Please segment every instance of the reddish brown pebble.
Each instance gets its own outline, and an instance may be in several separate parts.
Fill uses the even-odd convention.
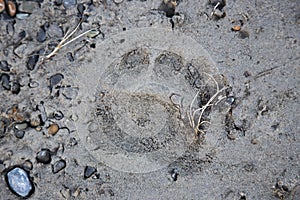
[[[54,124],[50,125],[50,127],[48,129],[48,134],[53,135],[54,135],[58,132],[59,128],[60,127],[56,124]]]
[[[241,26],[237,25],[231,28],[233,29],[230,30],[235,31],[240,31],[241,30]]]
[[[12,17],[14,17],[15,16],[17,11],[15,3],[11,2],[13,1],[8,1],[7,4],[7,8],[8,14]]]
[[[5,8],[5,4],[4,0],[0,0],[0,14]]]

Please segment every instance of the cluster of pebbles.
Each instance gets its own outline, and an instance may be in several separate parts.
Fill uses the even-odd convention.
[[[49,108],[47,102],[48,100],[57,105],[63,100],[72,100],[76,93],[76,88],[65,83],[67,69],[57,68],[61,71],[48,69],[49,65],[42,65],[42,55],[47,55],[57,46],[59,41],[68,33],[66,26],[73,26],[68,23],[69,18],[64,18],[66,14],[76,19],[75,26],[78,21],[82,20],[83,29],[92,24],[94,20],[92,15],[85,14],[85,11],[92,13],[98,12],[94,8],[98,1],[88,1],[84,3],[77,3],[77,0],[56,0],[52,1],[40,0],[26,1],[0,0],[0,36],[1,40],[0,45],[0,94],[5,101],[17,100],[14,102],[7,102],[8,106],[0,109],[0,142],[10,141],[17,143],[24,140],[30,143],[36,143],[40,142],[42,147],[34,149],[34,156],[21,161],[9,161],[13,152],[9,150],[5,153],[0,152],[0,171],[4,176],[7,187],[16,195],[22,197],[29,197],[35,192],[35,169],[44,166],[50,166],[52,174],[61,174],[67,167],[69,160],[62,155],[63,147],[52,148],[41,141],[34,141],[26,136],[38,133],[43,133],[33,139],[56,138],[61,130],[66,130],[69,134],[71,131],[64,124],[68,117],[75,121],[76,116],[72,116],[57,108]],[[180,22],[181,16],[175,10],[177,3],[173,0],[163,0],[161,4],[156,6],[158,11],[165,14],[164,18],[172,19],[171,23],[176,23],[177,18]],[[105,25],[110,28],[113,20],[116,16],[108,9],[103,11],[101,22],[105,30]],[[97,167],[86,165],[82,170],[84,180],[92,177],[99,178]],[[84,46],[78,49],[78,53],[66,52],[66,62],[73,63],[82,53]],[[39,16],[36,20],[33,16],[42,9],[49,11],[48,15]],[[86,45],[98,34],[91,33],[88,41],[83,41],[84,45],[95,48],[95,44]],[[68,146],[77,146],[76,138],[71,136]],[[172,170],[172,180],[177,181],[178,172]],[[124,0],[115,0],[112,2],[118,6]],[[51,14],[58,18],[56,22],[51,18]],[[99,1],[104,4],[110,1]],[[158,19],[154,18],[153,20],[161,20],[158,14]],[[88,18],[93,18],[90,23]],[[27,26],[21,25],[28,22]],[[24,103],[29,105],[17,105]],[[45,75],[47,80],[43,81]]]
[[[86,1],[80,3],[75,0],[56,0],[52,1],[42,0],[27,1],[5,0],[0,0],[0,20],[1,24],[0,31],[0,89],[1,99],[7,102],[1,102],[0,117],[0,142],[6,144],[0,148],[0,171],[7,187],[12,193],[18,196],[27,198],[34,194],[38,183],[37,178],[38,171],[45,166],[49,168],[48,174],[63,174],[69,164],[68,158],[63,154],[64,146],[57,141],[67,140],[66,144],[72,147],[77,146],[77,139],[71,134],[72,130],[64,123],[69,120],[75,121],[76,116],[71,116],[72,111],[65,112],[71,108],[61,104],[69,103],[76,96],[78,88],[71,86],[70,77],[66,68],[47,69],[48,65],[43,63],[43,58],[53,50],[61,39],[82,20],[82,25],[79,30],[91,28],[95,17],[86,13],[96,13],[95,8],[99,2]],[[83,180],[90,178],[100,179],[97,168],[86,164],[81,170]],[[65,53],[67,63],[73,63],[81,58],[84,48],[78,48],[79,53],[69,52]],[[32,153],[23,157],[17,155],[20,151],[13,145],[22,146],[29,145]],[[171,6],[161,6],[160,9],[173,16],[175,8]],[[100,32],[92,32],[87,36],[89,40],[81,43],[89,44]],[[112,12],[104,13],[103,23],[110,23]],[[124,0],[116,0],[108,3],[119,6]],[[74,21],[65,20],[64,16],[71,16]],[[67,139],[60,136],[67,131]],[[95,48],[95,44],[91,43],[88,47]],[[57,21],[50,16],[58,16]],[[55,147],[56,141],[60,146]],[[48,143],[46,139],[54,141]],[[100,3],[106,5],[106,1]],[[90,17],[92,22],[87,21]]]
[[[28,1],[0,0],[0,22],[1,26],[0,41],[0,93],[1,97],[0,120],[0,171],[7,186],[12,193],[18,196],[26,198],[31,196],[35,190],[36,184],[35,175],[36,169],[42,166],[49,166],[53,175],[60,173],[67,167],[67,159],[59,152],[64,147],[53,148],[53,144],[48,146],[44,139],[51,138],[55,139],[60,132],[65,132],[70,133],[69,129],[64,123],[66,120],[65,111],[61,111],[56,103],[57,108],[50,104],[53,99],[58,98],[57,102],[63,101],[57,97],[61,94],[66,102],[74,97],[74,90],[68,85],[66,86],[61,83],[65,80],[64,72],[59,73],[54,71],[48,72],[37,71],[39,61],[41,61],[41,54],[45,52],[37,44],[45,46],[45,42],[50,38],[58,39],[64,37],[64,32],[61,26],[55,23],[43,23],[44,25],[39,28],[35,34],[31,32],[36,28],[29,25],[21,25],[28,22],[33,15],[41,8],[43,3],[50,3],[44,0]],[[84,8],[83,4],[78,4],[78,11],[77,9],[77,0],[56,0],[54,4],[63,10],[77,10],[79,14],[83,12]],[[35,157],[26,156],[26,160],[11,159],[19,151],[13,147],[24,144],[31,144],[32,156]],[[82,171],[83,177],[86,179],[96,173],[97,169],[93,167],[87,166]],[[75,138],[71,136],[70,145],[74,147],[77,143]],[[43,76],[47,77],[43,82]],[[33,137],[32,138],[32,134],[37,134]]]
[[[4,19],[7,19],[9,15],[9,17],[15,17],[22,20],[28,18],[34,11],[42,6],[39,4],[43,2],[43,0],[31,1],[23,1],[19,3],[19,2],[8,0],[10,1],[0,0],[0,14],[3,13]],[[74,0],[58,0],[54,2],[57,5],[62,5],[67,9],[72,7],[76,5],[78,1]]]
[[[7,10],[7,14],[12,17],[13,17],[16,15],[17,7],[16,9],[16,4],[14,2],[10,1],[5,2],[4,0],[0,0],[0,13],[2,13],[5,9]]]
[[[1,137],[5,137],[8,134],[13,132],[16,138],[20,140],[24,138],[27,133],[33,128],[36,132],[42,132],[49,135],[49,137],[55,136],[58,132],[60,128],[58,124],[52,121],[58,121],[64,118],[64,114],[60,111],[56,111],[50,114],[50,115],[46,113],[45,108],[43,104],[40,104],[37,106],[38,110],[36,113],[27,113],[23,114],[19,113],[19,109],[17,107],[13,107],[8,113],[2,114],[1,123]],[[15,194],[22,197],[28,197],[33,193],[34,189],[34,185],[32,179],[29,174],[32,169],[34,165],[30,160],[28,160],[21,165],[15,165],[11,166],[4,170],[5,174],[5,179],[10,190]],[[51,150],[47,148],[43,148],[36,153],[35,162],[36,164],[40,163],[45,165],[50,164],[52,160],[52,156],[56,154],[55,150]],[[52,170],[53,174],[57,173],[62,170],[66,167],[66,162],[64,159],[60,159],[52,164]],[[1,162],[4,164],[6,163],[5,159]]]

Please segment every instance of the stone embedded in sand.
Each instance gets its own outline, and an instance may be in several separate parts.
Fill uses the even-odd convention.
[[[36,158],[38,162],[45,164],[49,164],[51,161],[51,153],[49,149],[42,149],[42,150],[38,152]]]
[[[42,26],[37,33],[36,38],[37,41],[42,43],[43,42],[45,41],[47,37],[46,36],[46,32],[44,28]]]
[[[0,0],[0,13],[4,11],[5,9],[5,4],[4,0]]]
[[[33,169],[33,165],[31,161],[30,160],[26,160],[23,164],[22,167],[26,170],[28,171]]]
[[[14,17],[16,15],[17,9],[15,3],[11,1],[8,1],[7,4],[7,8],[8,14],[12,17]]]
[[[60,120],[64,118],[64,114],[60,111],[55,111],[53,114],[53,118],[57,120]]]
[[[114,3],[119,4],[123,2],[123,0],[114,0]]]
[[[12,94],[19,94],[21,89],[21,86],[19,82],[13,82],[11,88]]]
[[[172,0],[163,0],[161,3],[161,4],[158,9],[159,10],[163,11],[164,13],[165,11],[166,16],[169,17],[173,17],[175,14],[175,9],[177,5],[176,1]]]
[[[22,130],[18,130],[15,132],[15,136],[19,139],[22,139],[24,137],[25,133],[26,132]]]
[[[2,85],[2,87],[6,90],[10,90],[11,89],[10,82],[10,76],[8,74],[4,74],[4,73],[0,75],[0,81]]]
[[[6,180],[9,187],[12,192],[22,197],[28,197],[33,192],[34,188],[34,187],[29,178],[29,176],[27,172],[21,168],[17,167],[16,167],[11,170],[7,172],[6,176]]]
[[[61,159],[62,160],[60,160],[56,162],[52,165],[52,170],[53,174],[57,173],[66,167],[66,161]]]
[[[17,123],[19,124],[15,124],[15,127],[14,125],[15,129],[19,130],[23,130],[27,128],[28,126],[28,124],[26,123]]]
[[[77,4],[77,0],[63,0],[63,4],[66,10],[67,9],[71,9],[73,7]]]
[[[6,72],[10,71],[11,66],[10,63],[9,65],[7,61],[3,60],[1,61],[0,62],[0,68],[1,70]],[[1,6],[1,0],[0,1],[0,8]],[[0,9],[1,11],[1,7]]]
[[[54,135],[58,132],[59,128],[60,127],[56,124],[54,124],[50,125],[50,127],[48,129],[48,134],[53,135]]]
[[[86,166],[84,172],[84,178],[86,179],[90,177],[96,172],[97,172],[97,169],[93,167],[89,166]]]
[[[32,69],[33,71],[39,59],[39,55],[35,53],[33,55],[29,56],[28,60],[26,64],[27,69],[32,71]]]
[[[237,25],[235,26],[234,26],[230,29],[233,31],[240,31],[241,30],[241,26]]]
[[[50,92],[52,92],[52,88],[56,85],[62,80],[64,79],[64,76],[62,74],[58,73],[53,75],[50,77],[50,82],[49,89],[50,87]]]

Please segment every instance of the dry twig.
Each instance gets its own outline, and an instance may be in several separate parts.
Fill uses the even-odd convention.
[[[79,35],[68,41],[67,41],[71,36],[75,34],[75,33],[78,29],[80,26],[82,22],[83,21],[80,21],[73,31],[71,33],[67,33],[59,43],[54,49],[51,53],[44,57],[47,59],[51,58],[53,56],[63,47],[67,45],[76,40],[92,31],[95,31],[95,29],[91,29],[82,33]]]
[[[221,89],[220,90],[219,85],[217,82],[214,77],[209,74],[205,73],[205,74],[209,76],[211,80],[213,80],[216,86],[216,93],[210,98],[206,104],[197,109],[193,110],[193,106],[196,100],[200,93],[200,90],[197,92],[192,101],[189,107],[188,117],[189,119],[190,125],[194,130],[196,135],[197,135],[202,132],[204,132],[199,128],[205,123],[211,123],[208,121],[204,121],[203,119],[203,115],[204,113],[207,109],[208,108],[219,103],[219,102],[226,97],[222,96],[219,96],[221,93],[227,89],[228,89],[228,87],[224,87]],[[197,114],[199,114],[199,115],[198,119],[195,119]],[[216,99],[218,100],[217,102],[213,103]]]

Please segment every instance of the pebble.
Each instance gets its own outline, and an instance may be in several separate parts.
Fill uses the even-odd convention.
[[[167,18],[168,17],[173,17],[175,13],[175,9],[177,4],[176,1],[170,0],[163,0],[161,4],[158,9],[158,10],[162,10],[161,11],[165,12]]]
[[[24,165],[22,165],[24,169],[28,171],[33,169],[33,165],[31,161],[30,160],[26,160],[23,164]]]
[[[240,31],[239,32],[239,38],[243,39],[248,38],[250,34],[249,33],[248,31],[242,30]]]
[[[2,83],[2,87],[6,90],[10,90],[11,89],[10,82],[10,76],[7,74],[1,74],[0,80]]]
[[[36,53],[32,54],[34,55],[29,56],[29,58],[26,65],[27,69],[32,71],[32,69],[33,71],[39,59],[39,55]]]
[[[30,182],[29,174],[23,169],[19,167],[16,167],[11,170],[7,172],[6,177],[6,181],[10,190],[17,195],[23,197],[29,197],[34,191],[34,187],[31,181]]]
[[[235,26],[234,26],[230,29],[233,31],[240,31],[241,30],[241,26],[237,25]]]
[[[228,96],[230,97],[227,97],[225,102],[230,105],[234,104],[235,100],[236,99],[232,96]]]
[[[21,89],[21,87],[20,83],[16,82],[13,82],[12,85],[11,90],[13,95],[14,94],[19,94],[19,93]]]
[[[26,36],[26,31],[25,30],[21,30],[23,31],[19,32],[18,36],[20,40],[24,39]]]
[[[60,81],[64,79],[64,76],[62,74],[58,73],[53,75],[50,77],[50,84],[49,89],[50,87],[50,92],[52,92],[53,87],[59,83]]]
[[[31,80],[30,81],[28,84],[29,87],[31,88],[35,88],[39,86],[39,83],[35,81]]]
[[[32,11],[39,9],[40,7],[39,3],[35,1],[21,1],[21,3],[19,7],[18,6],[18,11],[31,14],[32,13],[34,12]]]
[[[11,1],[7,1],[6,5],[7,3],[7,8],[8,14],[12,17],[14,17],[15,16],[17,11],[15,3],[14,3]]]
[[[171,172],[171,177],[173,181],[177,181],[178,177],[179,174],[177,169],[173,169]]]
[[[51,161],[51,153],[49,149],[43,149],[37,153],[36,160],[41,163],[45,164],[49,164]]]
[[[259,144],[259,140],[257,138],[253,138],[251,141],[251,143],[255,145],[258,144]]]
[[[77,0],[63,0],[63,4],[66,10],[67,9],[71,9],[73,7],[77,4]]]
[[[40,117],[37,115],[35,115],[31,117],[30,121],[30,125],[33,127],[37,127],[41,124]]]
[[[77,197],[80,195],[82,189],[79,187],[73,192],[72,196],[76,198]]]
[[[5,1],[4,0],[0,0],[0,13],[4,11],[5,9]]]
[[[56,124],[54,124],[50,125],[50,127],[48,129],[48,134],[53,135],[54,135],[58,132],[59,128],[60,127]]]
[[[47,35],[48,33],[50,37],[59,37],[59,38],[63,37],[63,31],[61,27],[60,27],[56,24],[50,24],[50,25],[47,30]]]
[[[67,55],[67,57],[70,62],[74,62],[74,58],[71,52],[68,52]]]
[[[38,105],[38,109],[41,113],[41,120],[44,124],[45,123],[48,117],[47,118],[47,114],[45,108],[43,104],[43,102],[42,102]]]
[[[52,170],[53,174],[57,173],[66,167],[66,161],[62,159],[56,162],[52,165]]]
[[[9,72],[10,71],[11,65],[9,65],[7,61],[3,60],[1,61],[0,62],[0,68],[2,71]]]
[[[97,172],[97,169],[93,167],[89,166],[86,166],[84,172],[84,178],[86,179],[90,177],[96,172]]]
[[[123,0],[114,0],[114,3],[119,4],[123,2]]]
[[[19,130],[23,130],[27,128],[28,126],[28,124],[26,123],[17,123],[19,124],[15,124],[15,127],[14,125],[15,129]]]
[[[26,13],[18,13],[16,14],[16,18],[17,18],[21,20],[23,20],[27,18],[27,16],[28,18],[30,14]]]
[[[21,57],[25,57],[24,56],[30,47],[27,43],[25,44],[21,44],[16,47],[14,51],[14,52],[17,56],[21,58]],[[22,39],[20,38],[19,38],[20,40]]]
[[[15,130],[15,135],[18,139],[22,139],[24,137],[25,133],[25,131],[21,130],[17,130],[16,132]]]
[[[36,40],[37,38],[37,41],[42,43],[43,42],[46,40],[46,32],[44,28],[42,26],[37,33]]]
[[[63,119],[64,117],[63,113],[60,111],[55,111],[53,114],[54,119],[59,120]]]

